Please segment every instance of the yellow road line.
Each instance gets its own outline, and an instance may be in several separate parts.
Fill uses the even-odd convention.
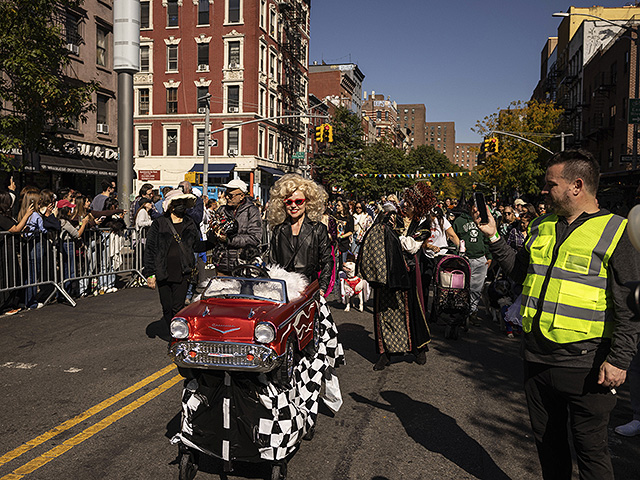
[[[32,449],[80,423],[140,389],[175,369],[175,365],[171,364],[164,368],[145,378],[133,385],[78,415],[68,420],[39,436],[31,440],[0,457],[0,467]]]
[[[134,411],[173,386],[184,379],[180,374],[175,376],[128,405],[122,408],[95,424],[87,428],[82,432],[58,445],[47,452],[18,468],[11,473],[0,478],[0,480],[18,480],[29,474],[88,439],[123,417]]]

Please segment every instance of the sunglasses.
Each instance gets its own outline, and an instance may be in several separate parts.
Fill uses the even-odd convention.
[[[243,193],[241,192],[233,193],[225,192],[225,195],[226,197],[231,199],[238,195],[240,195]]]
[[[296,200],[291,199],[287,199],[283,201],[286,206],[290,206],[294,204],[298,206],[302,206],[305,203],[306,199],[294,199]]]

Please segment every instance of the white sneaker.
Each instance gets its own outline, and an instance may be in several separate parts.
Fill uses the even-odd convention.
[[[348,303],[345,308],[344,310],[345,312],[349,312],[350,310],[350,303]]]
[[[614,431],[619,434],[625,436],[630,437],[635,436],[640,434],[640,420],[633,420],[626,424],[616,427]]]

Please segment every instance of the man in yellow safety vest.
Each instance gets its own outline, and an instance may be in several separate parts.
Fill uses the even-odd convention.
[[[489,212],[489,223],[478,226],[489,239],[491,253],[505,271],[523,287],[521,312],[524,332],[524,384],[530,417],[544,479],[570,480],[572,473],[569,428],[576,453],[581,480],[614,480],[607,438],[609,416],[616,403],[615,388],[624,383],[627,369],[636,351],[640,333],[640,320],[631,307],[631,283],[640,280],[640,254],[633,248],[626,230],[627,220],[599,208],[596,196],[600,173],[599,166],[591,154],[583,150],[568,150],[555,155],[548,161],[543,192],[549,213],[532,221],[524,248],[516,254],[498,234],[494,220]],[[480,223],[479,214],[475,211],[475,221]]]

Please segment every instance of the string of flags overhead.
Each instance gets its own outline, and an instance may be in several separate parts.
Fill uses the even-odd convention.
[[[405,174],[401,173],[386,174],[376,173],[358,173],[354,174],[354,178],[431,178],[452,177],[456,177],[464,175],[470,175],[472,172],[452,172],[430,173],[421,173],[416,173]]]

